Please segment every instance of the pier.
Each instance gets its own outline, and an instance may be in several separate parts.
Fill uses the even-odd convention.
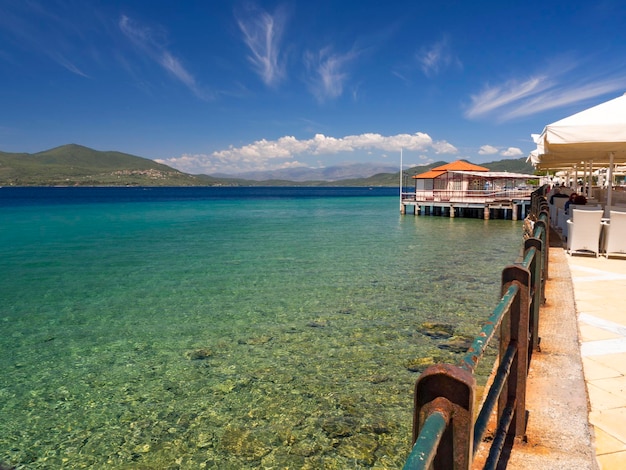
[[[424,215],[469,218],[522,220],[528,215],[530,207],[530,197],[533,189],[526,189],[522,190],[502,191],[431,191],[427,194],[414,192],[403,192],[401,197],[400,210],[401,214]]]
[[[493,218],[516,220],[525,218],[529,211],[532,193],[536,188],[533,183],[538,183],[538,177],[533,175],[504,172],[493,172],[486,168],[460,160],[428,170],[411,178],[415,180],[414,191],[406,192],[402,174],[400,186],[400,214],[447,216],[451,218],[459,217],[482,218],[486,220]]]

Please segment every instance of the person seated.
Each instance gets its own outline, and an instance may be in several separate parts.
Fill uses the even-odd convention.
[[[561,193],[560,188],[556,187],[554,189],[554,193],[550,198],[549,203],[553,205],[554,203],[554,198],[564,198],[568,197],[567,194],[565,194]]]
[[[578,205],[586,205],[587,201],[586,197],[584,195],[580,194],[581,195],[576,196],[573,202],[573,204]]]
[[[569,212],[569,207],[571,204],[575,204],[574,200],[575,202],[576,197],[578,197],[577,193],[573,192],[574,193],[571,193],[568,200],[564,205],[564,210],[565,214],[568,214]]]

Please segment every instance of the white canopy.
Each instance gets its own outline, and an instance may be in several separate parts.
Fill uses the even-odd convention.
[[[594,167],[602,166],[606,167],[610,163],[626,163],[626,94],[619,97],[560,120],[546,126],[540,135],[532,135],[538,147],[529,155],[529,159],[538,169],[554,169],[570,167],[592,161]]]
[[[469,171],[457,170],[452,170],[447,173],[456,173],[482,177],[487,178],[517,179],[540,179],[540,177],[536,175],[519,173],[509,172],[506,171],[496,172],[489,171],[487,172]]]

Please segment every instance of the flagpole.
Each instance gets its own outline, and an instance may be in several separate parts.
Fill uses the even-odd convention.
[[[402,214],[403,212],[402,200],[403,198],[402,194],[403,192],[403,150],[401,147],[400,158],[400,179],[399,183],[400,193],[400,208]]]

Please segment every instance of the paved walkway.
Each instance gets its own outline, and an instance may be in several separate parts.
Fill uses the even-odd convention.
[[[593,427],[594,438],[593,443],[599,468],[603,470],[618,470],[626,469],[626,259],[622,258],[609,259],[584,256],[566,256],[572,277],[579,332],[580,349],[589,401],[589,421]]]

